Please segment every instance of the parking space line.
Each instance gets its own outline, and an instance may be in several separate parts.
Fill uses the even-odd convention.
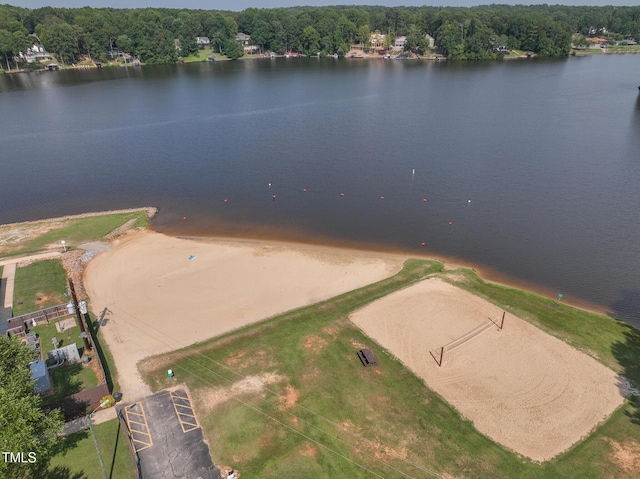
[[[189,399],[185,391],[179,390],[175,391],[171,391],[170,396],[177,416],[183,431],[185,433],[198,429],[200,427]]]
[[[133,444],[136,452],[139,452],[152,446],[153,446],[153,441],[150,433],[144,408],[141,403],[135,403],[123,408],[125,412],[126,421],[130,431]],[[138,407],[139,411],[132,409]]]

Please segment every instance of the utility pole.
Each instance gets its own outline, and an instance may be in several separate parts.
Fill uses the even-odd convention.
[[[79,326],[81,330],[81,337],[83,338],[86,351],[91,351],[92,349],[88,334],[85,328],[84,322],[80,311],[74,286],[72,279],[68,278],[69,287],[72,297],[73,304],[75,309],[76,316]]]

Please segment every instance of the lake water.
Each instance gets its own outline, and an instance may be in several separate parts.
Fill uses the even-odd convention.
[[[434,63],[410,61],[307,59],[279,59],[6,75],[0,76],[0,224],[98,210],[150,205],[161,208],[152,227],[172,234],[259,237],[328,243],[451,258],[476,266],[493,278],[514,281],[554,296],[563,292],[565,300],[595,305],[640,327],[640,141],[639,56],[621,55],[556,60],[477,63]]]

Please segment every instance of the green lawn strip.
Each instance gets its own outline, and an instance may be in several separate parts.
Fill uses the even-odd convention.
[[[49,470],[45,476],[37,479],[70,479],[102,479],[103,477],[97,452],[90,431],[87,430],[61,438],[59,452],[52,458]],[[136,479],[135,467],[129,449],[128,440],[125,432],[116,418],[104,423],[93,426],[103,460],[107,476],[114,479]]]
[[[55,245],[61,250],[60,242],[64,239],[68,248],[87,242],[99,240],[115,229],[132,219],[136,219],[135,227],[141,227],[147,224],[146,211],[135,211],[137,212],[110,214],[80,218],[63,220],[53,229],[31,239],[25,239],[10,246],[4,246],[2,256],[26,255],[42,251],[51,245]],[[22,225],[21,228],[30,229],[46,226],[49,222],[45,221]],[[0,226],[0,231],[11,228],[10,225]]]
[[[63,296],[66,291],[66,273],[59,259],[36,261],[25,267],[16,268],[13,302],[13,314],[16,316],[63,303],[67,299]]]
[[[198,52],[194,55],[188,56],[183,58],[184,63],[195,62],[201,62],[208,61],[209,56],[214,55],[210,47],[206,47],[206,48],[198,50]]]
[[[94,345],[96,353],[100,356],[105,373],[107,384],[111,392],[119,392],[121,391],[117,376],[117,372],[112,354],[110,351],[108,346],[105,341],[102,341],[102,337],[99,325],[95,317],[91,312],[88,326],[91,328],[92,334],[95,339]]]

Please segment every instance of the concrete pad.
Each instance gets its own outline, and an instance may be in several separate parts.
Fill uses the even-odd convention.
[[[85,250],[85,251],[102,252],[109,250],[113,246],[109,243],[103,242],[91,242],[78,245],[78,248]]]
[[[2,278],[3,280],[3,301],[2,306],[5,308],[12,308],[13,302],[14,287],[16,268],[16,263],[12,263],[4,265]]]

